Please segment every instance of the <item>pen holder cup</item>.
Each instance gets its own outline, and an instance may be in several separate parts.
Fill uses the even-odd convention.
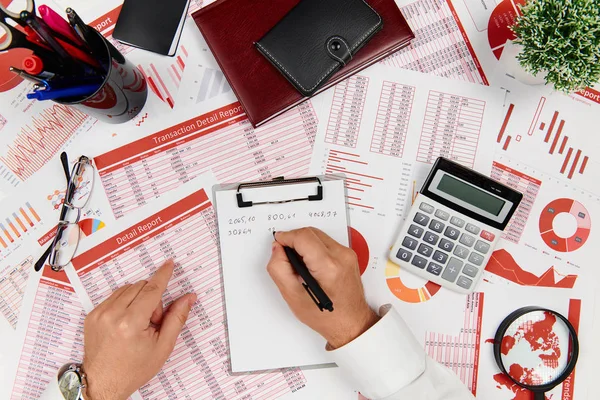
[[[58,103],[71,106],[106,123],[115,124],[127,122],[140,113],[146,102],[148,94],[148,87],[146,79],[139,69],[130,62],[110,43],[98,31],[90,29],[93,33],[89,39],[88,44],[97,58],[106,73],[105,79],[97,91],[92,94],[79,99],[70,98],[69,101],[53,100]]]

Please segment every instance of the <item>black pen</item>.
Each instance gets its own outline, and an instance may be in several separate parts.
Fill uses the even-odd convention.
[[[315,278],[311,274],[303,260],[295,250],[287,246],[283,246],[285,252],[293,268],[298,273],[305,283],[302,284],[310,296],[322,312],[325,309],[331,312],[333,311],[333,303],[321,287]]]

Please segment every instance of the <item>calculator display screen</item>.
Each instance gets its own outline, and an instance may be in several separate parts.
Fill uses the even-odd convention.
[[[438,190],[461,200],[471,205],[496,216],[501,212],[506,202],[497,197],[493,196],[478,188],[455,178],[447,174],[444,174],[437,187]]]

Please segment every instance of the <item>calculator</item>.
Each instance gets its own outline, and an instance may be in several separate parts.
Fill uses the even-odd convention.
[[[390,260],[414,274],[452,290],[466,294],[473,292],[492,253],[496,244],[522,199],[522,194],[479,173],[447,159],[440,157],[436,161],[410,211],[390,252]]]

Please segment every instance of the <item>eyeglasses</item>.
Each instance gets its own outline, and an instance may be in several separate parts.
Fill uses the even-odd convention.
[[[68,167],[69,164],[66,153],[61,153],[61,160],[68,184],[66,189],[55,236],[51,244],[40,258],[35,265],[35,270],[40,271],[47,259],[52,270],[59,272],[72,261],[77,249],[81,235],[81,231],[78,223],[81,217],[82,209],[85,208],[90,198],[95,176],[92,160],[85,156],[81,156],[78,161],[74,165],[70,173]]]

